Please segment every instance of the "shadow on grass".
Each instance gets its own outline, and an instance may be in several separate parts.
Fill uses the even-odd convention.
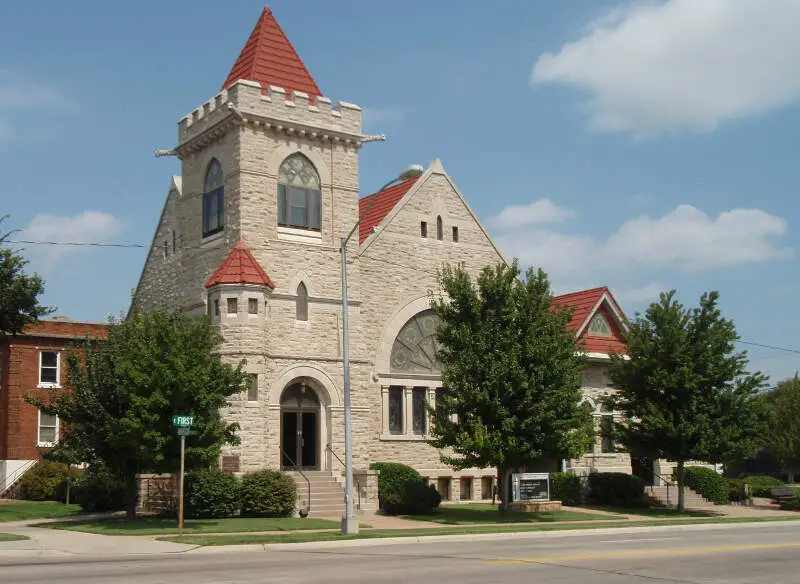
[[[0,501],[0,523],[4,522],[21,521],[36,519],[43,519],[67,517],[78,515],[82,512],[78,505],[68,505],[58,502],[42,502],[11,500],[6,501]]]
[[[669,518],[673,517],[678,518],[682,517],[689,518],[717,517],[724,516],[723,513],[712,510],[686,510],[680,513],[676,509],[655,507],[647,508],[627,508],[605,507],[591,507],[587,510],[597,510],[621,514],[632,515],[656,518]]]
[[[317,519],[285,518],[228,518],[224,519],[189,519],[184,522],[184,533],[202,534],[209,533],[264,532],[295,531],[325,529],[334,529],[340,526],[336,521]],[[177,532],[177,520],[173,518],[155,517],[138,517],[132,520],[115,517],[105,519],[48,523],[36,525],[38,527],[108,535],[150,535],[171,534]]]
[[[535,513],[508,511],[502,514],[495,505],[485,504],[464,504],[466,505],[440,506],[436,513],[425,515],[410,515],[405,517],[413,520],[433,522],[442,524],[457,525],[482,524],[504,524],[545,523],[571,521],[612,520],[625,519],[623,517],[595,514],[590,512],[562,511]]]

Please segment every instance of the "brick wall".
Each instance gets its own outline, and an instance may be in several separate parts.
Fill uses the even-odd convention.
[[[38,445],[38,413],[36,408],[25,401],[27,396],[45,398],[50,395],[50,388],[39,387],[39,355],[41,351],[59,351],[59,385],[63,387],[66,377],[66,356],[68,351],[83,339],[106,337],[106,325],[65,321],[43,321],[37,325],[26,328],[23,334],[0,340],[0,361],[2,368],[0,395],[0,460],[31,460],[40,458],[40,449]]]

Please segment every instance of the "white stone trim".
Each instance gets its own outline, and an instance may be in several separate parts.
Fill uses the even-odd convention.
[[[322,234],[321,230],[305,229],[282,226],[277,226],[277,235],[279,240],[297,243],[304,243],[314,245],[322,245]]]
[[[267,404],[280,407],[280,399],[283,392],[294,380],[301,378],[307,378],[311,380],[314,389],[318,394],[321,404],[333,407],[339,407],[342,403],[341,395],[335,383],[327,373],[317,367],[306,365],[293,365],[283,371],[274,381],[269,391]]]
[[[581,326],[576,333],[576,337],[579,337],[586,329],[594,316],[602,305],[606,305],[617,324],[622,329],[623,335],[629,331],[623,315],[618,311],[608,292],[604,292],[601,296],[587,316]]]

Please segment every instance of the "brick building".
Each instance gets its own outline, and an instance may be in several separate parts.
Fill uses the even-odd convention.
[[[102,324],[76,322],[61,318],[57,318],[26,327],[21,335],[0,338],[0,493],[27,468],[41,457],[41,453],[51,447],[58,441],[60,430],[58,417],[46,415],[25,401],[27,396],[39,396],[46,397],[53,388],[61,388],[66,378],[66,354],[73,347],[88,339],[105,338],[106,326]]]
[[[438,158],[420,175],[366,197],[359,197],[359,150],[369,138],[362,135],[360,106],[344,102],[336,104],[324,96],[270,11],[266,7],[219,92],[178,122],[177,144],[169,153],[180,158],[183,174],[172,178],[158,226],[133,299],[140,309],[175,308],[194,314],[208,312],[223,334],[222,356],[234,364],[244,359],[253,381],[248,391],[231,399],[224,415],[240,424],[241,445],[225,449],[221,463],[229,471],[244,472],[266,467],[313,470],[340,477],[344,452],[344,421],[339,237],[364,217],[357,235],[350,241],[348,269],[354,464],[357,471],[376,461],[394,460],[413,465],[449,499],[480,499],[490,494],[494,469],[449,470],[426,440],[430,426],[424,402],[433,403],[442,380],[434,351],[435,317],[430,309],[430,292],[438,289],[437,271],[444,263],[461,264],[472,274],[504,259]],[[577,307],[572,326],[577,336],[586,339],[591,362],[584,375],[585,403],[600,424],[613,422],[614,413],[604,410],[601,397],[611,390],[603,370],[611,351],[624,348],[625,318],[608,290],[601,288],[559,298],[562,303]],[[562,461],[560,466],[582,474],[593,469],[631,472],[630,457],[599,441],[580,461]]]

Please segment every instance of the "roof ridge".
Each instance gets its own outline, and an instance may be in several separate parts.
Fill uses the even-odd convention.
[[[359,243],[363,243],[382,222],[397,204],[421,177],[417,176],[405,180],[359,199],[359,215],[363,217],[359,227]]]

